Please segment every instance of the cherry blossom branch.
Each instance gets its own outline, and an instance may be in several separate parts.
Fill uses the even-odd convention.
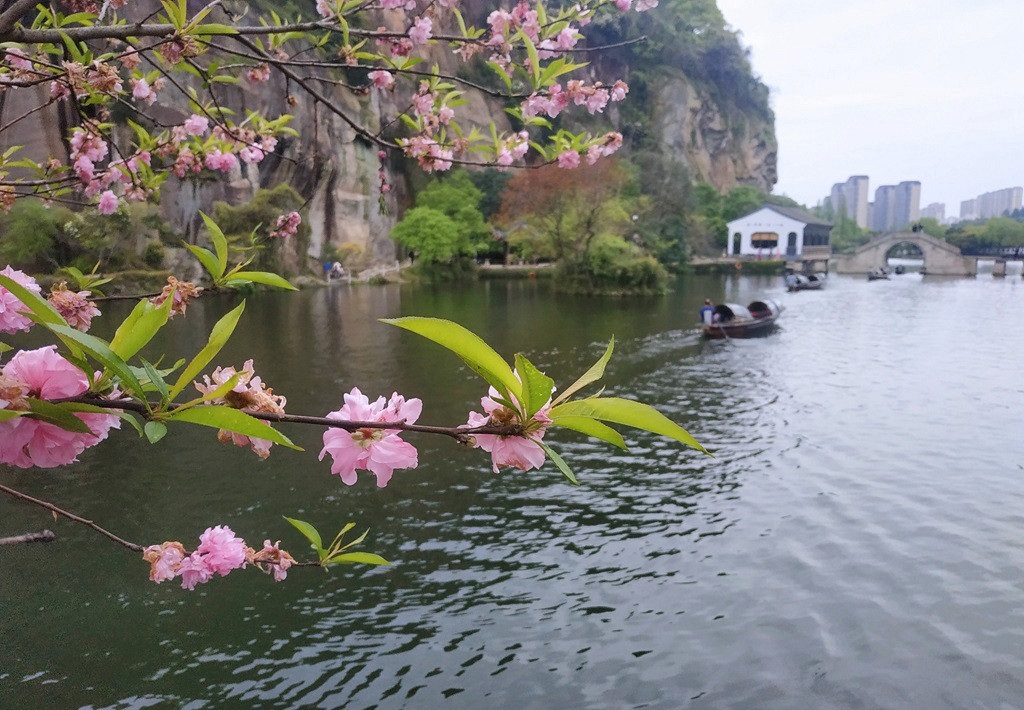
[[[514,423],[498,425],[491,424],[474,427],[451,427],[430,425],[410,424],[404,420],[383,422],[377,421],[342,420],[328,417],[242,410],[254,418],[267,422],[303,424],[342,429],[351,432],[367,429],[398,430],[448,436],[463,444],[467,444],[473,435],[480,434],[512,437],[525,435],[523,427]],[[152,406],[134,399],[109,400],[83,395],[82,396],[45,400],[53,404],[72,402],[91,405],[105,409],[128,411],[148,419],[154,419]],[[182,405],[170,403],[171,410]]]

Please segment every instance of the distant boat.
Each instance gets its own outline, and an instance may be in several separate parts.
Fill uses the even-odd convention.
[[[746,338],[767,334],[772,331],[782,310],[781,306],[771,301],[753,301],[745,307],[737,304],[719,304],[714,307],[711,324],[702,323],[701,326],[704,337],[711,339]]]
[[[884,279],[889,279],[889,272],[883,267],[878,267],[880,268],[870,270],[867,274],[867,279],[870,281]]]
[[[792,273],[786,275],[785,280],[788,291],[817,290],[824,286],[826,275],[822,272],[807,275]]]

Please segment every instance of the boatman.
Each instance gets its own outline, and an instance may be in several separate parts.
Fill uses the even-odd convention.
[[[714,308],[711,299],[705,299],[704,304],[699,310],[700,322],[706,325],[711,325],[713,322]]]

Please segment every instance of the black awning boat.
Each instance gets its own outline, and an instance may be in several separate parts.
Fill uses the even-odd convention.
[[[701,326],[704,336],[711,339],[738,338],[747,338],[766,334],[773,330],[782,309],[777,303],[767,301],[754,301],[746,306],[735,304],[719,304],[715,306],[710,324],[702,323]]]

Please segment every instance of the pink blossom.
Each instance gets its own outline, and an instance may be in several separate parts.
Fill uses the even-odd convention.
[[[185,557],[184,547],[178,542],[166,542],[161,545],[152,545],[145,548],[143,552],[144,559],[151,563],[150,580],[156,583],[172,580],[178,574],[178,570]]]
[[[322,435],[324,445],[319,457],[321,461],[327,453],[332,457],[331,472],[340,476],[347,485],[354,485],[357,480],[356,470],[370,470],[376,477],[378,487],[385,487],[390,480],[396,468],[415,468],[418,464],[418,455],[415,448],[400,438],[399,430],[370,427],[365,427],[352,432],[339,428],[331,428]],[[421,412],[423,402],[416,398],[408,400],[395,392],[387,403],[382,396],[372,403],[356,387],[351,392],[344,395],[345,404],[339,410],[328,414],[328,418],[341,420],[379,423],[403,421],[411,424],[417,420]]]
[[[180,281],[173,276],[168,276],[168,285],[164,286],[160,294],[149,300],[155,306],[161,306],[169,296],[173,293],[170,317],[184,314],[191,299],[199,296],[203,289],[190,282]]]
[[[116,212],[118,204],[118,200],[115,194],[111,190],[107,190],[102,193],[97,206],[97,209],[100,214],[108,215]]]
[[[250,555],[248,560],[261,569],[266,565],[277,582],[283,581],[287,575],[287,571],[295,562],[294,558],[287,552],[279,548],[280,541],[271,544],[269,540],[265,540],[263,549]]]
[[[3,49],[6,54],[7,63],[14,69],[24,73],[28,73],[32,71],[33,67],[32,61],[24,51],[17,47],[8,47]]]
[[[623,12],[628,12],[630,9],[632,4],[632,0],[615,0],[616,8]]]
[[[383,70],[376,70],[369,73],[368,77],[375,88],[383,90],[390,90],[394,88],[396,82],[394,77],[391,72]]]
[[[327,0],[317,0],[316,5],[316,9],[320,16],[326,19],[333,18],[336,14],[332,4]]]
[[[540,467],[544,462],[546,455],[543,448],[536,442],[542,439],[551,420],[548,415],[550,402],[538,411],[524,427],[526,433],[521,436],[506,436],[483,434],[474,434],[475,446],[491,453],[493,471],[498,474],[500,466],[511,466],[525,471]],[[492,387],[487,395],[480,400],[485,413],[470,412],[467,427],[476,427],[494,424],[498,422],[506,423],[517,420],[520,415],[496,402],[494,398],[498,397],[498,392]]]
[[[224,172],[228,172],[238,165],[238,159],[231,153],[222,153],[219,149],[215,148],[205,156],[204,165],[209,169]]]
[[[182,588],[190,591],[194,590],[195,586],[200,583],[206,583],[213,577],[214,571],[207,565],[204,557],[197,551],[185,558],[179,565],[176,573],[181,576],[182,582]]]
[[[574,169],[580,165],[580,156],[577,150],[567,150],[560,153],[557,158],[558,167],[565,169]]]
[[[643,12],[654,8],[658,6],[658,0],[637,0],[636,8],[635,8],[637,12]]]
[[[201,136],[208,130],[209,124],[208,118],[194,114],[183,122],[182,127],[187,135],[197,136]]]
[[[156,93],[144,77],[139,79],[131,79],[130,82],[132,86],[132,95],[135,100],[144,101],[151,105],[156,101],[157,97]]]
[[[66,283],[62,283],[52,288],[48,300],[69,325],[83,332],[89,329],[93,317],[102,315],[94,303],[87,299],[92,293],[88,291],[73,292],[67,288]]]
[[[71,432],[47,422],[22,416],[0,422],[0,462],[23,468],[35,467],[50,468],[74,462],[81,452],[105,439],[110,428],[119,428],[121,420],[115,415],[88,413],[73,413],[91,430],[85,433]],[[56,352],[56,346],[51,345],[33,351],[18,351],[1,370],[7,383],[19,383],[24,397],[54,399],[77,396],[87,391],[88,381],[84,373]]]
[[[178,178],[184,178],[187,174],[199,172],[203,166],[198,158],[192,152],[187,149],[182,149],[179,153],[171,170]]]
[[[247,77],[250,82],[257,83],[266,82],[270,77],[270,67],[266,62],[250,69],[247,73]]]
[[[409,39],[415,44],[424,44],[430,39],[432,30],[432,20],[428,17],[421,17],[416,19],[413,26],[409,29],[408,34]]]
[[[610,94],[610,99],[616,102],[624,100],[628,92],[628,86],[623,80],[618,80],[612,87]]]
[[[134,51],[129,51],[118,57],[118,58],[124,68],[131,71],[137,68],[141,60],[141,56],[140,52]]]
[[[80,128],[75,128],[69,141],[71,148],[71,157],[73,160],[82,156],[95,163],[105,158],[108,152],[108,146],[106,141],[98,135]]]
[[[263,160],[265,156],[264,152],[260,147],[252,145],[248,145],[239,150],[238,157],[244,162],[248,164],[257,164]]]
[[[279,414],[284,413],[287,400],[282,396],[273,394],[273,390],[267,387],[254,372],[253,359],[248,359],[240,371],[232,367],[217,367],[211,376],[204,376],[204,384],[195,381],[194,385],[198,391],[205,395],[213,392],[237,374],[238,378],[234,387],[221,397],[211,400],[211,404],[222,404],[248,412],[265,412]],[[218,433],[218,440],[222,443],[231,442],[238,446],[251,446],[252,450],[262,459],[266,459],[270,454],[271,441],[221,429]]]
[[[244,540],[237,537],[229,527],[219,525],[208,529],[200,537],[200,544],[195,551],[204,556],[204,562],[210,570],[224,576],[234,569],[244,568],[246,561],[246,546]]]
[[[426,92],[418,93],[412,100],[414,112],[418,115],[423,116],[431,113],[433,108],[434,100],[434,95],[428,91]]]
[[[285,215],[280,215],[277,220],[275,230],[270,233],[270,238],[281,238],[291,236],[295,234],[299,225],[301,224],[301,217],[298,212],[293,211]]]
[[[33,321],[22,313],[29,311],[28,307],[12,293],[0,285],[0,333],[12,334],[19,331],[28,331],[31,327]],[[0,272],[28,290],[39,294],[41,289],[35,279],[9,265]]]

